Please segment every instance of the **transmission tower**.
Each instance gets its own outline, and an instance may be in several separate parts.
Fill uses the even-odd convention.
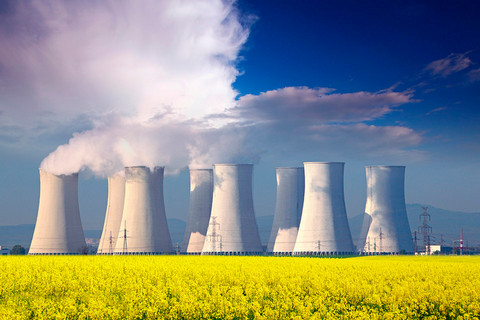
[[[175,251],[177,255],[179,255],[181,250],[180,245],[180,243],[176,242],[175,247]]]
[[[418,250],[417,249],[417,231],[414,231],[414,254],[416,255]]]
[[[125,222],[125,226],[123,230],[122,229],[123,233],[123,254],[126,254],[128,252],[127,241],[127,231],[126,220]]]
[[[420,221],[422,221],[422,225],[418,228],[420,234],[421,233],[423,237],[423,239],[424,251],[426,255],[429,255],[431,250],[430,249],[430,236],[432,232],[432,227],[428,225],[428,221],[432,220],[431,219],[431,216],[427,212],[428,207],[422,207],[423,211],[420,215]]]
[[[210,223],[212,230],[211,234],[209,235],[211,243],[212,243],[212,251],[217,251],[217,240],[220,244],[220,251],[221,251],[223,246],[222,243],[221,239],[221,235],[217,234],[217,226],[218,226],[220,230],[220,225],[216,220],[217,216],[212,216],[212,220]]]
[[[219,239],[219,247],[221,253],[223,250],[222,236],[220,235],[218,235]]]
[[[383,236],[384,235],[381,228],[380,227],[379,238],[379,251],[380,253],[383,252],[382,242]]]
[[[113,253],[113,240],[112,233],[110,230],[109,245],[109,252],[110,254]]]

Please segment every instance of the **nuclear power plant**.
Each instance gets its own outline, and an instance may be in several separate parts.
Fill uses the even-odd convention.
[[[414,250],[414,246],[409,225],[407,216],[404,192],[404,186],[405,166],[366,166],[367,190],[367,196],[364,219],[362,230],[362,242],[359,248],[361,252],[369,254],[376,253],[397,253],[401,252],[412,253]]]
[[[272,253],[288,254],[293,252],[297,236],[303,205],[305,181],[303,167],[281,167],[276,169],[277,188],[276,199],[276,203],[272,228],[267,248],[267,252]]]
[[[55,175],[40,169],[40,194],[38,214],[29,254],[79,254],[86,248],[86,244],[79,212],[78,195],[78,174],[62,175]]]
[[[214,188],[211,214],[202,254],[259,254],[263,252],[255,216],[253,203],[252,184],[253,165],[249,164],[214,164]]]
[[[125,167],[125,193],[122,218],[121,221],[114,253],[117,254],[148,254],[171,253],[173,249],[168,228],[165,210],[163,192],[163,183],[164,167],[156,167],[152,170],[145,166]]]
[[[275,208],[271,233],[265,248],[262,247],[255,215],[252,186],[253,164],[214,164],[212,169],[190,169],[190,196],[188,217],[183,242],[176,253],[214,255],[255,255],[262,254],[301,255],[332,255],[413,253],[414,246],[407,217],[404,192],[405,166],[366,166],[367,188],[367,198],[362,232],[356,250],[353,244],[345,206],[344,193],[344,162],[305,162],[303,167],[276,167],[277,188]],[[164,167],[133,166],[125,168],[125,175],[117,174],[108,178],[108,197],[103,230],[96,254],[169,254],[174,252],[166,217],[163,189]],[[37,219],[29,254],[74,254],[85,253],[86,244],[81,222],[78,201],[78,174],[56,175],[40,169],[40,198]]]
[[[107,207],[104,224],[102,235],[100,239],[97,254],[113,254],[115,249],[122,219],[125,195],[125,178],[121,175],[117,174],[108,178],[108,194]]]
[[[305,174],[305,194],[301,220],[296,241],[294,248],[294,254],[300,255],[305,254],[350,254],[354,252],[354,248],[347,217],[344,199],[343,181],[344,167],[344,163],[338,162],[304,162]]]
[[[199,254],[202,252],[209,223],[212,205],[213,189],[213,169],[190,169],[190,193],[189,210],[183,245],[182,252],[194,254]]]

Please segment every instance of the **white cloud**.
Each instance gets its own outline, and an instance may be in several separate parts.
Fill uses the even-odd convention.
[[[265,155],[277,155],[274,157],[292,161],[336,161],[349,159],[374,161],[407,162],[423,160],[429,155],[418,148],[424,140],[423,134],[404,126],[382,126],[368,125],[364,123],[355,124],[323,124],[304,126],[291,126],[271,125],[257,126],[246,139],[250,145],[255,145]]]
[[[404,126],[379,126],[365,123],[381,118],[395,110],[398,106],[415,102],[412,92],[396,92],[389,90],[370,92],[335,93],[334,89],[324,88],[290,87],[269,91],[255,95],[247,95],[240,98],[236,108],[229,110],[228,116],[236,117],[240,124],[247,124],[248,131],[243,145],[262,154],[278,155],[284,159],[290,158],[303,159],[338,159],[353,158],[360,159],[371,158],[390,159],[394,161],[419,160],[427,155],[423,152],[415,149],[423,140],[422,134]]]
[[[360,123],[349,126],[339,125],[322,125],[308,127],[314,140],[322,141],[329,140],[329,143],[333,145],[339,143],[349,141],[344,146],[352,152],[357,152],[370,157],[382,157],[408,154],[412,151],[408,148],[416,147],[422,142],[423,138],[421,134],[410,128],[402,126],[382,126],[368,125],[363,123]]]
[[[197,118],[211,112],[219,112],[233,105],[236,94],[231,85],[238,73],[233,64],[248,35],[248,29],[242,26],[233,3],[228,1],[142,1],[141,5],[134,1],[121,1],[107,2],[85,1],[30,1],[14,3],[15,9],[0,22],[0,84],[0,108],[6,117],[20,123],[29,122],[47,112],[62,119],[84,113],[118,112],[146,119],[158,113],[175,112],[185,117]]]
[[[14,3],[15,14],[0,22],[0,101],[0,144],[14,144],[23,139],[25,144],[40,141],[57,142],[76,131],[67,144],[60,146],[43,161],[42,167],[54,173],[69,173],[88,168],[100,177],[113,173],[128,165],[166,165],[168,173],[174,173],[186,165],[208,166],[216,162],[256,162],[261,155],[279,155],[301,159],[328,154],[340,157],[358,157],[419,155],[414,149],[422,140],[422,135],[406,127],[368,125],[364,122],[381,118],[396,110],[398,106],[415,102],[412,91],[397,92],[393,87],[383,91],[340,93],[330,88],[286,87],[236,99],[237,92],[231,86],[238,74],[235,63],[249,30],[244,24],[232,1],[145,1],[139,2],[119,0],[110,2],[80,1],[31,1]]]
[[[447,107],[441,106],[443,107],[438,107],[433,109],[429,111],[424,115],[428,115],[426,116],[443,111],[448,109]]]
[[[363,91],[350,93],[335,93],[334,89],[326,88],[287,87],[285,88],[263,92],[258,95],[247,95],[240,97],[237,107],[231,110],[232,114],[254,121],[280,121],[285,122],[300,121],[329,123],[330,122],[355,122],[373,120],[392,112],[396,106],[408,103],[415,102],[412,92],[397,92],[388,90],[377,92],[367,92]]]
[[[442,59],[436,60],[427,65],[424,70],[429,72],[434,75],[437,76],[445,77],[449,75],[463,70],[471,66],[473,63],[469,57],[467,57],[467,53],[459,54],[453,53],[446,57]]]
[[[473,82],[475,81],[479,81],[480,79],[480,68],[472,70],[468,73],[469,80]]]
[[[238,73],[235,64],[239,53],[248,36],[249,30],[243,23],[233,1],[214,0],[182,1],[106,1],[61,1],[49,2],[33,0],[12,3],[12,7],[0,22],[0,142],[12,143],[16,140],[32,141],[37,135],[55,133],[80,118],[92,119],[88,126],[72,125],[70,133],[79,130],[66,146],[61,146],[43,162],[54,173],[69,172],[88,167],[99,175],[125,164],[169,165],[173,168],[188,165],[191,141],[200,139],[194,135],[209,129],[211,125],[204,120],[204,115],[220,112],[235,105],[236,91],[231,87]],[[129,154],[127,144],[133,153]]]

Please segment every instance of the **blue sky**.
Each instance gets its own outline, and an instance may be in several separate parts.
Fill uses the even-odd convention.
[[[188,173],[184,168],[194,161],[183,146],[200,136],[200,142],[194,146],[195,160],[205,157],[204,162],[242,161],[255,163],[254,197],[257,215],[272,215],[275,198],[275,166],[301,165],[303,161],[345,161],[345,196],[349,216],[362,213],[365,199],[365,165],[383,164],[406,165],[406,195],[408,203],[423,203],[450,210],[480,212],[480,132],[479,128],[480,74],[480,5],[473,1],[361,1],[241,1],[232,6],[212,1],[205,15],[195,6],[185,15],[164,16],[164,21],[148,14],[156,2],[144,2],[145,10],[136,8],[141,18],[132,15],[126,24],[116,14],[132,7],[110,4],[104,8],[92,2],[46,5],[37,2],[3,3],[0,7],[0,38],[5,45],[0,50],[0,225],[35,223],[39,195],[38,166],[58,145],[67,144],[74,133],[81,133],[68,145],[45,162],[45,167],[66,172],[82,168],[80,184],[80,202],[83,224],[86,229],[102,228],[106,201],[106,181],[102,177],[118,166],[107,167],[99,159],[116,164],[110,145],[120,131],[136,132],[121,138],[132,145],[155,141],[153,153],[137,151],[141,156],[130,158],[121,153],[123,164],[163,164],[172,169],[165,182],[167,216],[186,220],[188,205]],[[138,126],[137,119],[158,119],[158,104],[174,110],[152,127]],[[191,121],[221,121],[212,127],[191,127]],[[222,30],[221,35],[203,36],[212,30]],[[189,39],[197,39],[203,46],[191,45]],[[59,11],[65,14],[65,21],[57,19]],[[86,160],[85,153],[99,155]],[[191,116],[188,122],[178,116]],[[165,30],[176,36],[170,38]]]

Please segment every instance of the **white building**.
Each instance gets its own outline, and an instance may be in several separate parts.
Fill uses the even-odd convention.
[[[305,194],[302,215],[294,250],[294,254],[298,255],[309,254],[350,254],[354,252],[354,248],[347,218],[344,197],[343,181],[344,169],[344,163],[338,162],[304,162],[305,174]]]
[[[85,239],[80,218],[78,199],[78,174],[64,175],[55,175],[40,169],[40,196],[38,214],[29,254],[77,254],[83,250],[86,246]]]
[[[123,213],[125,194],[125,178],[121,175],[116,174],[108,178],[108,195],[107,206],[103,230],[100,240],[98,244],[97,254],[113,254],[115,249]]]
[[[173,252],[171,241],[166,218],[163,193],[163,181],[164,167],[156,167],[152,170],[143,166],[125,167],[125,197],[122,218],[115,249],[115,254],[148,254],[169,253]]]
[[[292,253],[296,240],[303,206],[304,190],[304,171],[303,167],[282,167],[276,169],[277,186],[275,211],[273,223],[267,248],[267,252],[274,253]]]
[[[182,250],[182,252],[191,253],[201,253],[203,248],[208,227],[212,205],[213,189],[213,169],[190,169],[190,192],[189,211]]]
[[[252,189],[252,183],[253,165],[249,164],[216,164],[214,167],[214,186],[212,207],[210,219],[202,254],[257,254],[262,253],[262,249],[254,212]]]
[[[400,252],[413,253],[414,246],[408,221],[405,202],[404,189],[405,166],[366,166],[367,188],[367,197],[365,211],[364,221],[362,229],[362,242],[359,247],[360,251],[368,254],[383,253],[398,253]]]

